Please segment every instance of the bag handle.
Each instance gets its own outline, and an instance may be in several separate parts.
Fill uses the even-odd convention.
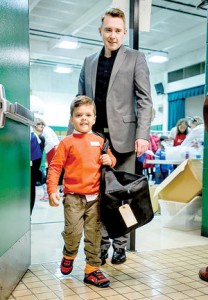
[[[103,153],[101,154],[107,154],[109,145],[109,140],[106,138],[105,138],[103,147],[101,152]]]
[[[105,135],[99,132],[94,131],[95,134],[103,138],[104,139],[104,143],[103,147],[101,151],[102,154],[107,154],[109,145],[109,141],[105,136]]]

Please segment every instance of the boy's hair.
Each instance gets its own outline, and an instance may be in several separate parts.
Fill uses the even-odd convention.
[[[83,105],[92,105],[93,107],[93,111],[96,116],[96,108],[94,100],[84,95],[80,95],[82,96],[77,96],[72,102],[70,108],[70,113],[72,117],[75,109],[75,108],[79,107]]]
[[[124,23],[124,27],[126,27],[126,23],[125,16],[124,12],[118,8],[112,8],[108,10],[107,10],[103,16],[102,15],[101,22],[102,22],[101,26],[102,26],[105,16],[117,17],[122,19]]]
[[[35,126],[40,125],[46,126],[46,124],[44,120],[40,118],[35,118]]]

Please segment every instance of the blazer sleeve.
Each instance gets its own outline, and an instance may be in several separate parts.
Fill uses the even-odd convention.
[[[137,120],[136,139],[140,138],[149,140],[150,128],[151,124],[152,112],[152,103],[150,83],[149,75],[149,71],[145,58],[144,54],[140,52],[138,52],[138,54],[135,69],[135,74],[134,85],[136,100],[136,108]]]

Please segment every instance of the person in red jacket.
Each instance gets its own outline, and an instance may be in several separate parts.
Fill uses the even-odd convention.
[[[183,141],[184,141],[186,137],[190,132],[189,125],[188,126],[188,121],[185,119],[182,119],[178,120],[178,121],[176,125],[176,132],[173,142],[173,146],[177,146],[181,145]]]
[[[190,132],[191,132],[191,129],[189,128],[188,121],[184,118],[178,120],[176,126],[171,129],[169,139],[173,141],[173,146],[178,146],[182,144],[182,143]]]
[[[50,165],[47,178],[47,189],[49,196],[49,202],[51,206],[58,206],[60,202],[60,196],[58,192],[58,181],[63,167],[65,171],[63,183],[64,185],[64,195],[63,199],[65,222],[64,230],[62,234],[65,244],[63,250],[63,258],[60,267],[62,274],[66,275],[70,274],[73,268],[74,259],[77,255],[79,246],[83,231],[84,229],[84,248],[86,259],[85,273],[84,282],[94,285],[101,288],[109,286],[110,282],[99,269],[101,265],[100,253],[101,233],[100,208],[100,195],[101,165],[108,165],[114,167],[116,163],[116,159],[109,149],[107,154],[101,154],[104,142],[104,139],[92,132],[92,126],[95,122],[96,116],[96,108],[93,100],[86,96],[77,96],[71,104],[71,115],[70,120],[74,127],[73,133],[65,138],[60,142]]]

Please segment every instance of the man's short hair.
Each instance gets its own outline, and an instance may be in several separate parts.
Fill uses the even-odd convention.
[[[126,21],[124,12],[121,9],[117,8],[110,8],[110,9],[106,11],[104,15],[103,15],[101,19],[102,25],[105,17],[106,16],[117,17],[122,19],[124,23],[124,27],[126,27]]]

